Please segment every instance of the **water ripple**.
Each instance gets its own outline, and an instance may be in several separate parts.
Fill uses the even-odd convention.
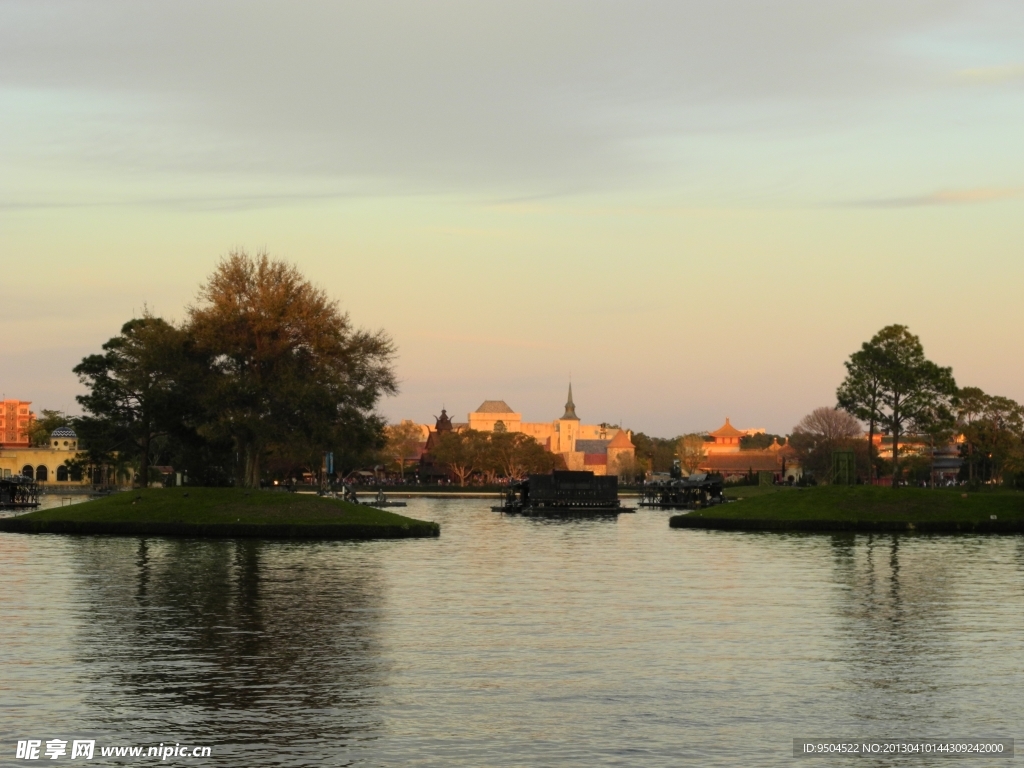
[[[790,765],[793,737],[1015,736],[1024,666],[1024,538],[783,535],[671,530],[663,513],[643,512],[613,520],[550,521],[507,517],[489,512],[484,501],[414,500],[408,512],[443,524],[440,540],[328,543],[0,535],[0,687],[0,760],[12,759],[17,738],[96,738],[100,745],[179,743],[212,745],[212,765],[283,766],[385,765],[490,766],[552,765],[664,766]],[[856,765],[890,765],[862,759]]]

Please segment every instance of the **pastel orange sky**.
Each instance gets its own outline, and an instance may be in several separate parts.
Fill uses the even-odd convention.
[[[732,423],[784,432],[815,406],[832,404],[847,356],[886,323],[909,324],[936,363],[952,366],[958,382],[1024,401],[1020,359],[1024,260],[1024,5],[1018,2],[922,0],[535,3],[31,2],[0,3],[0,260],[5,278],[0,307],[0,390],[41,407],[75,410],[72,367],[144,308],[177,319],[220,257],[238,247],[290,260],[337,298],[358,325],[386,329],[396,338],[402,392],[381,405],[387,417],[429,420],[444,404],[458,420],[485,399],[504,399],[530,421],[557,418],[571,374],[579,416],[666,436]]]

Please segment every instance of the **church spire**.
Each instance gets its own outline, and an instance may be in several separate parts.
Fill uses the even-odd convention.
[[[565,412],[561,419],[562,420],[574,420],[579,421],[579,419],[575,412],[575,408],[572,395],[571,381],[570,381],[568,392],[568,399],[565,408]]]

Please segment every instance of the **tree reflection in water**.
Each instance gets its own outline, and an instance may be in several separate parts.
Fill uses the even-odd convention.
[[[922,724],[928,724],[935,735],[952,736],[957,722],[964,722],[966,713],[981,704],[986,695],[978,682],[993,675],[992,663],[1006,662],[984,655],[981,643],[976,654],[962,647],[966,642],[991,640],[987,633],[985,600],[989,585],[972,583],[972,562],[981,547],[999,547],[1001,542],[973,537],[935,537],[888,535],[838,535],[831,537],[835,579],[840,588],[835,594],[842,656],[836,660],[836,685],[846,688],[853,733],[842,735],[923,737]],[[962,616],[973,615],[979,622],[977,626],[963,626]],[[998,593],[988,597],[1000,601]]]
[[[376,562],[358,544],[164,539],[81,539],[75,553],[81,579],[80,606],[89,615],[75,643],[78,659],[91,673],[87,679],[89,705],[106,720],[95,726],[113,741],[120,737],[126,743],[173,741],[214,745],[216,754],[272,765],[302,764],[312,753],[322,758],[325,737],[343,748],[354,733],[364,738],[376,731],[374,692],[381,682],[377,631],[383,584]]]

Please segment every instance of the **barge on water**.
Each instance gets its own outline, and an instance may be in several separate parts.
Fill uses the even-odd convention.
[[[406,507],[408,503],[400,501],[394,501],[388,500],[382,488],[378,488],[376,496],[372,501],[357,501],[357,503],[377,508],[402,507]]]
[[[696,473],[683,478],[678,467],[674,465],[671,478],[664,480],[654,480],[646,482],[642,488],[640,506],[648,508],[675,509],[691,509],[702,508],[726,502],[723,493],[723,479],[721,475],[711,475],[704,473]]]
[[[14,475],[7,477],[0,478],[0,510],[25,510],[34,509],[39,506],[39,489],[33,479],[19,475]]]
[[[510,483],[502,506],[492,507],[494,511],[527,515],[616,515],[622,512],[634,512],[634,509],[622,507],[618,497],[617,478],[613,476],[596,476],[591,471],[555,471],[548,475],[531,475],[524,480]]]

